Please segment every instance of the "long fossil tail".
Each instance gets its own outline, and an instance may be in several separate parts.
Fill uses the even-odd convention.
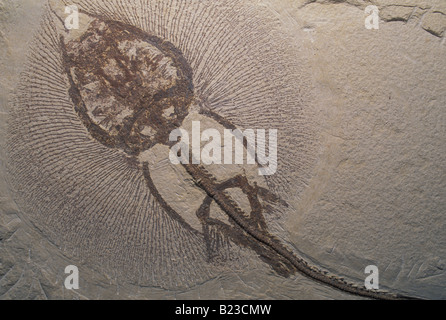
[[[360,287],[348,282],[343,279],[329,273],[311,265],[303,259],[297,256],[278,239],[269,233],[265,232],[249,223],[250,221],[246,219],[242,210],[228,194],[219,188],[216,179],[202,166],[194,164],[183,164],[184,167],[191,176],[197,186],[204,190],[239,227],[245,231],[248,235],[288,261],[300,273],[318,282],[348,293],[368,298],[385,300],[416,299],[415,298],[393,293],[377,290],[369,290],[364,287]]]

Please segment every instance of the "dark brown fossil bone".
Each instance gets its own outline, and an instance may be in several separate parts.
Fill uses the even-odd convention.
[[[64,49],[64,59],[67,73],[71,75],[70,80],[70,93],[80,118],[93,137],[107,147],[119,148],[132,155],[136,155],[158,143],[166,143],[169,133],[180,125],[186,116],[193,97],[192,71],[180,52],[170,43],[144,33],[140,29],[112,21],[105,22],[95,19],[87,32],[77,41],[69,43]],[[146,128],[146,135],[142,128]],[[167,110],[170,114],[164,115]]]
[[[78,40],[65,44],[63,37],[60,42],[63,49],[63,60],[70,84],[69,93],[80,119],[93,138],[110,148],[119,149],[133,157],[157,144],[169,145],[168,136],[173,129],[180,127],[194,99],[194,90],[192,82],[192,70],[180,51],[170,43],[133,27],[119,22],[96,19],[85,34]],[[280,200],[265,190],[250,185],[244,176],[239,176],[220,185],[201,165],[184,164],[185,169],[192,177],[196,185],[207,193],[207,197],[197,214],[205,229],[212,224],[237,244],[252,249],[279,274],[287,276],[297,271],[315,280],[346,292],[366,297],[381,299],[395,299],[404,297],[394,294],[379,291],[371,291],[348,283],[336,277],[327,274],[298,257],[275,237],[269,233],[263,217],[258,194],[270,201]],[[235,185],[250,196],[252,211],[249,215],[244,213],[224,190]],[[151,179],[147,164],[142,164],[147,183],[152,193],[164,209],[187,228],[191,229],[173,209],[162,199]],[[227,215],[232,223],[230,226],[209,218],[208,212],[211,201],[216,202]],[[235,127],[229,122],[213,114],[227,127]]]

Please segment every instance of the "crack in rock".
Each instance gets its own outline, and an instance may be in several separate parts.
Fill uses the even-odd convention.
[[[333,4],[342,4],[352,6],[357,8],[363,10],[369,5],[376,5],[380,11],[380,18],[386,22],[393,22],[397,21],[402,22],[407,22],[412,19],[421,21],[421,26],[424,30],[437,37],[443,37],[446,30],[446,6],[442,3],[438,2],[438,4],[435,2],[429,4],[424,1],[403,0],[398,3],[389,3],[389,1],[380,1],[338,0],[310,0],[305,2],[298,8],[301,9],[312,4],[330,5]]]

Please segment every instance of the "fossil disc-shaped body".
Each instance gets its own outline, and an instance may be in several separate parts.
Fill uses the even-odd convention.
[[[192,70],[180,52],[171,43],[150,35],[137,28],[114,21],[104,21],[95,18],[83,35],[78,39],[63,43],[63,60],[70,85],[70,96],[75,105],[76,111],[93,138],[111,148],[119,148],[130,154],[138,154],[156,144],[166,142],[170,132],[179,126],[188,113],[193,97]]]
[[[283,239],[283,219],[295,213],[294,206],[305,184],[314,154],[314,142],[311,130],[311,118],[306,117],[305,106],[309,99],[305,92],[308,84],[300,63],[296,36],[283,33],[281,24],[268,9],[253,1],[115,1],[95,0],[70,3],[78,5],[82,16],[81,22],[88,22],[77,35],[65,29],[54,8],[48,8],[30,50],[30,55],[13,103],[9,126],[8,159],[9,179],[24,219],[37,228],[75,262],[80,260],[115,277],[136,283],[170,288],[187,287],[223,272],[255,267],[262,263],[252,251],[229,244],[229,257],[217,264],[209,261],[202,235],[188,228],[168,214],[149,190],[136,155],[165,139],[166,134],[185,118],[194,103],[204,106],[241,129],[279,129],[277,174],[266,178],[269,188],[290,203],[288,210],[278,210],[265,217],[272,233]],[[166,178],[165,184],[177,183]]]

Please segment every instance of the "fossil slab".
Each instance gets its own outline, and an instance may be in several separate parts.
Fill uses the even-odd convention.
[[[278,297],[353,297],[311,279],[354,293],[362,286],[364,266],[384,263],[392,274],[408,267],[389,260],[394,244],[376,255],[365,243],[363,252],[353,252],[345,234],[333,243],[332,219],[345,223],[351,213],[377,207],[372,217],[386,230],[384,207],[376,200],[350,206],[348,212],[331,215],[330,205],[353,201],[330,189],[343,165],[347,164],[346,177],[352,176],[357,167],[348,161],[356,158],[345,135],[337,137],[342,105],[350,106],[347,98],[333,88],[333,79],[344,79],[342,73],[334,74],[335,62],[312,57],[312,50],[317,49],[314,30],[323,29],[316,18],[308,25],[299,25],[290,15],[301,21],[312,20],[322,4],[304,5],[298,8],[283,4],[219,1],[212,4],[194,1],[102,1],[74,1],[80,8],[80,30],[67,30],[63,25],[65,1],[51,1],[42,7],[42,16],[9,106],[10,116],[6,131],[5,156],[8,172],[9,192],[17,205],[5,217],[5,238],[21,237],[19,244],[41,239],[33,250],[39,258],[33,268],[20,276],[19,258],[14,258],[14,245],[4,247],[4,294],[14,297],[15,282],[31,288],[32,294],[60,298],[64,265],[73,264],[81,266],[84,288],[79,294],[82,298],[115,297],[115,292],[127,297],[175,297],[178,292],[185,292],[191,297],[203,291],[219,296],[214,286],[225,286],[235,278],[247,285],[238,291],[234,286],[223,298],[238,297],[261,297],[253,283],[267,289],[265,295],[276,298],[273,288],[281,288]],[[189,129],[194,121],[200,121],[204,129],[278,129],[278,170],[273,176],[259,177],[254,169],[241,166],[174,166],[168,159],[170,131],[180,127]],[[414,280],[443,276],[441,249],[426,258],[409,263],[417,272],[410,284],[398,282],[390,274],[381,281],[385,290],[424,296],[413,288]],[[358,234],[367,230],[362,224],[372,222],[360,214],[351,224]],[[355,4],[328,5],[346,9],[347,15],[358,11]],[[406,230],[403,225],[389,218],[395,230]],[[374,233],[364,237],[373,243],[379,243]],[[419,29],[423,37],[439,37]],[[11,232],[21,221],[23,225],[18,233]],[[367,197],[366,187],[356,199]],[[313,238],[324,233],[330,233],[319,241]],[[425,226],[413,222],[413,231]],[[341,276],[353,285],[345,288]],[[354,101],[360,101],[361,93],[355,92]],[[437,288],[426,289],[435,295]]]

